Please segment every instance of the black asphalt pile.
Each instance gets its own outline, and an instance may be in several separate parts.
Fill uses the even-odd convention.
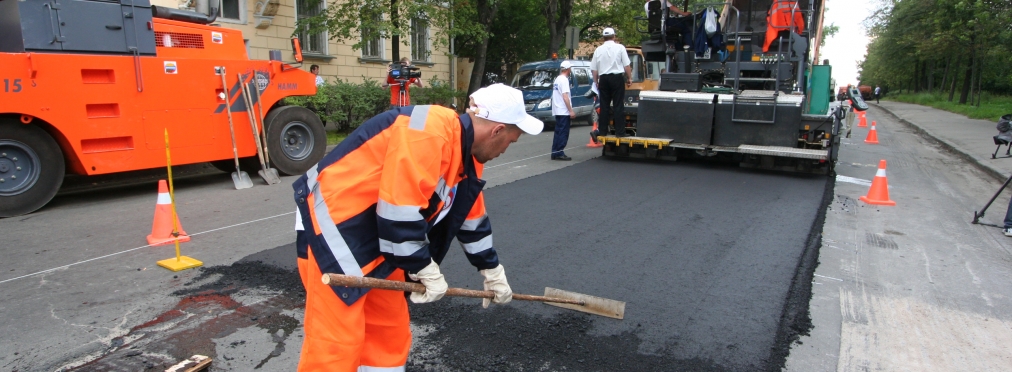
[[[180,299],[173,308],[142,324],[132,328],[129,333],[114,340],[111,347],[103,356],[73,370],[88,371],[160,371],[195,354],[211,356],[217,370],[235,370],[231,363],[238,356],[218,353],[214,339],[235,333],[239,329],[256,326],[272,336],[274,350],[253,361],[244,361],[243,365],[251,364],[260,367],[289,349],[297,353],[301,345],[301,338],[292,342],[288,339],[301,324],[298,319],[285,314],[286,310],[301,312],[304,307],[305,293],[298,273],[290,268],[274,266],[278,262],[246,259],[231,265],[198,268],[199,275],[183,284],[184,288],[172,293]],[[258,290],[279,295],[264,295],[263,300],[249,305],[243,304],[239,297],[249,290]],[[287,245],[266,251],[278,257],[282,252],[290,252],[294,263],[294,245]],[[247,340],[234,341],[227,350],[245,348]],[[243,356],[240,349],[235,353]]]
[[[440,345],[441,350],[411,359],[415,368],[439,365],[455,370],[484,370],[477,359],[495,366],[492,370],[529,370],[535,367],[575,370],[780,370],[792,339],[810,327],[806,313],[811,287],[794,283],[810,281],[816,261],[821,220],[827,201],[827,178],[755,171],[719,166],[686,163],[662,164],[597,159],[488,190],[486,199],[494,233],[494,242],[513,289],[519,293],[540,294],[548,286],[627,302],[625,321],[599,317],[537,304],[513,304],[494,310],[482,310],[478,301],[459,300],[412,306],[413,322],[433,328],[425,342]],[[460,253],[450,253],[442,267],[451,286],[481,288],[481,278]]]

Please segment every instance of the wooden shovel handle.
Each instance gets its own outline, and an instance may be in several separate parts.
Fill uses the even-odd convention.
[[[329,274],[323,274],[322,281],[325,285],[336,286],[342,286],[358,288],[366,288],[425,293],[425,286],[419,283],[387,280],[367,277],[347,276],[347,275],[327,273]],[[516,300],[559,303],[570,304],[584,306],[584,301],[531,295],[519,294],[514,293],[512,298]],[[495,297],[495,293],[491,291],[473,290],[458,288],[449,288],[444,296],[479,298],[486,298],[491,299]]]

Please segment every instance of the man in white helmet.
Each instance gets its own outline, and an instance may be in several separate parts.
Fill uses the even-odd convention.
[[[298,266],[306,292],[305,333],[299,366],[299,371],[403,371],[411,344],[408,309],[404,294],[392,291],[325,286],[320,279],[325,272],[403,281],[407,277],[422,283],[427,291],[411,294],[410,299],[417,304],[439,300],[448,288],[439,266],[454,239],[460,242],[469,261],[482,275],[484,288],[496,293],[495,299],[485,299],[482,304],[509,302],[513,295],[493,245],[491,225],[485,210],[482,189],[485,183],[481,178],[484,163],[504,153],[523,133],[535,135],[542,131],[544,123],[526,113],[521,91],[497,83],[471,94],[471,106],[463,117],[450,109],[438,106],[409,106],[393,109],[366,121],[294,184],[294,198],[298,208],[296,216]]]

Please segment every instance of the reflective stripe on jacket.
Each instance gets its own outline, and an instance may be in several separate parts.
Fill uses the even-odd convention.
[[[306,259],[305,246],[309,247],[322,272],[385,278],[397,267],[412,273],[418,272],[432,261],[441,262],[454,236],[460,241],[470,262],[480,270],[498,266],[498,257],[492,245],[491,225],[487,217],[481,192],[485,182],[480,179],[481,166],[475,162],[470,152],[473,135],[470,118],[438,106],[408,106],[383,113],[365,122],[294,184],[294,197],[301,217],[303,230],[297,232],[298,256]],[[354,304],[368,289],[333,287],[334,291],[347,304]]]

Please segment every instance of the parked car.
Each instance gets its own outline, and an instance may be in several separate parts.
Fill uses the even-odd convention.
[[[526,109],[529,114],[536,117],[545,123],[546,129],[554,128],[555,119],[551,111],[552,88],[555,78],[560,74],[560,65],[563,60],[548,60],[526,63],[520,67],[511,84],[515,88],[522,90]],[[591,89],[592,81],[589,61],[575,60],[568,60],[572,65],[570,79],[571,101],[578,120],[585,120],[588,125],[592,125],[596,118],[596,113],[594,109],[594,100],[585,94]]]

